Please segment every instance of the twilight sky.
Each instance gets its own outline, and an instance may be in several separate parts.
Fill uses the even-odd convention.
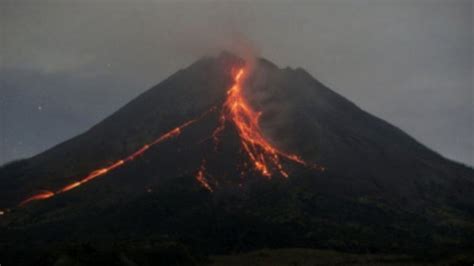
[[[1,0],[0,8],[0,164],[39,153],[86,130],[153,85],[204,55],[214,53],[224,48],[249,47],[281,67],[303,67],[315,77],[362,108],[401,128],[424,144],[447,157],[474,166],[473,41],[473,2],[469,0],[347,0],[307,1],[177,1],[139,0],[118,1],[106,0],[27,0]]]

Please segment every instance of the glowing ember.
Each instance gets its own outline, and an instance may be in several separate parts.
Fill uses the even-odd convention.
[[[198,182],[199,182],[201,186],[211,192],[213,192],[213,190],[211,186],[209,184],[205,176],[205,161],[203,161],[200,168],[197,173],[195,177]]]

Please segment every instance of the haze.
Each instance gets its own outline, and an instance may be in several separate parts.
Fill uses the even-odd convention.
[[[301,2],[289,1],[231,2],[189,1],[172,2],[154,1],[48,1],[3,0],[0,4],[1,55],[0,128],[0,164],[39,153],[86,130],[141,93],[179,69],[187,66],[202,56],[226,49],[251,50],[283,67],[302,67],[329,87],[357,104],[363,109],[382,118],[399,127],[429,147],[447,157],[474,166],[473,95],[473,1],[387,1],[323,1]]]

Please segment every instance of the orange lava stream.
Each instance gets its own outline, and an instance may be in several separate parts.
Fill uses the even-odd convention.
[[[210,192],[213,192],[213,190],[205,176],[205,161],[203,161],[200,168],[197,173],[195,177],[196,177],[196,179],[202,187],[206,189]]]
[[[302,159],[297,155],[284,152],[273,146],[264,136],[260,127],[259,120],[262,113],[254,110],[246,100],[243,90],[243,79],[246,73],[244,68],[240,68],[235,72],[233,85],[227,92],[227,96],[220,114],[219,124],[212,133],[212,138],[217,146],[220,134],[225,128],[226,122],[232,122],[235,126],[238,132],[243,149],[252,163],[254,169],[258,171],[263,177],[271,178],[275,171],[285,178],[289,177],[288,173],[284,168],[282,164],[282,158],[313,169],[324,171],[324,167],[308,163]],[[204,160],[195,177],[202,187],[212,192],[213,191],[205,176]]]
[[[306,166],[308,164],[295,154],[289,154],[279,150],[275,147],[264,137],[259,124],[259,120],[262,113],[254,110],[249,104],[244,96],[242,84],[245,73],[244,69],[240,68],[234,76],[234,83],[227,93],[227,98],[224,104],[225,110],[222,115],[222,120],[231,120],[236,127],[239,135],[241,139],[241,143],[245,151],[252,162],[256,170],[260,172],[264,176],[270,178],[272,175],[272,169],[274,169],[284,177],[288,177],[288,173],[283,167],[281,161],[281,157]]]
[[[102,176],[115,169],[120,167],[128,162],[130,162],[144,153],[153,146],[161,143],[169,139],[176,137],[181,134],[182,130],[192,124],[196,122],[215,109],[211,108],[210,110],[206,112],[197,119],[190,120],[175,128],[167,132],[152,142],[143,146],[139,149],[123,159],[119,160],[108,166],[94,170],[84,177],[79,180],[69,184],[59,189],[55,192],[49,191],[43,191],[39,193],[29,197],[21,202],[18,206],[23,206],[33,201],[42,200],[50,198],[54,196],[74,189],[100,176]]]
[[[243,150],[247,155],[256,171],[266,178],[271,178],[275,172],[286,178],[290,175],[284,168],[282,164],[282,158],[313,169],[324,170],[324,168],[316,165],[309,164],[296,155],[284,152],[273,146],[264,136],[259,124],[261,113],[254,110],[246,100],[243,90],[243,80],[245,73],[245,68],[240,68],[235,73],[232,86],[227,92],[227,96],[220,112],[219,124],[212,133],[212,138],[217,146],[220,134],[225,128],[226,123],[229,122],[234,125],[238,133]],[[70,191],[96,178],[104,175],[115,169],[120,167],[140,156],[153,146],[180,135],[183,129],[198,121],[211,112],[215,111],[215,106],[196,119],[190,120],[160,136],[152,142],[145,145],[126,157],[119,160],[108,166],[91,171],[88,175],[55,191],[43,191],[29,197],[21,202],[18,206],[23,206],[33,201],[48,199],[62,193]],[[212,188],[205,176],[205,161],[204,159],[195,177],[198,183],[209,192],[214,192]]]

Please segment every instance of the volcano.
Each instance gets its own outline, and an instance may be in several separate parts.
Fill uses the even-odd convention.
[[[369,114],[322,84],[302,69],[281,68],[261,57],[253,66],[231,53],[222,53],[216,57],[206,57],[179,71],[144,93],[86,132],[31,158],[10,163],[0,168],[0,222],[1,246],[5,248],[20,242],[29,247],[78,241],[109,243],[128,241],[177,241],[199,252],[214,254],[244,251],[262,248],[301,247],[338,249],[355,252],[368,251],[415,253],[453,253],[474,248],[474,172],[472,168],[448,160],[424,146],[399,129]]]

